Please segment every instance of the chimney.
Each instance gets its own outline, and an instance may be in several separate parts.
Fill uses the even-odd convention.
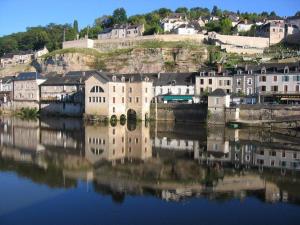
[[[222,71],[222,66],[219,62],[217,65],[217,72],[219,75]]]

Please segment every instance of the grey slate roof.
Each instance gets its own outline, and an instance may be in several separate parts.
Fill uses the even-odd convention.
[[[19,74],[15,79],[15,81],[29,80],[44,79],[46,78],[40,75],[42,74],[40,74],[36,72],[21,72],[23,73],[19,73]]]
[[[226,90],[220,89],[215,89],[211,94],[210,92],[209,96],[221,96],[219,97],[226,96],[227,95],[225,91]]]

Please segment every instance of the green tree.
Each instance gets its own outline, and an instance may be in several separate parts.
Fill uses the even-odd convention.
[[[297,11],[295,14],[295,16],[300,16],[300,11]]]
[[[223,18],[222,20],[221,18],[220,25],[220,30],[222,34],[227,34],[225,35],[231,34],[232,24],[231,20],[228,18]]]
[[[213,8],[211,12],[211,15],[220,17],[221,15],[222,17],[222,12],[217,6],[213,6]]]
[[[73,28],[76,34],[79,32],[78,25],[78,21],[76,20],[74,20],[73,24]]]
[[[3,37],[5,38],[0,38],[0,56],[5,55],[3,54],[8,53],[18,50],[18,43],[15,38],[9,37]]]
[[[185,13],[187,16],[189,12],[188,8],[184,7],[180,7],[176,9],[175,12],[178,13]]]
[[[114,24],[123,24],[127,22],[127,16],[126,12],[124,8],[119,8],[115,10],[114,10],[112,18]]]

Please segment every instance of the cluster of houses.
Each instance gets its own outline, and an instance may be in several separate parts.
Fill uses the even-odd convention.
[[[141,119],[147,119],[150,115],[150,103],[200,103],[205,100],[205,96],[209,95],[217,90],[222,90],[227,96],[231,95],[232,104],[279,103],[293,103],[298,104],[300,100],[300,62],[287,64],[269,64],[257,66],[247,66],[230,69],[224,69],[220,66],[215,69],[203,68],[199,72],[183,73],[163,73],[141,74],[114,74],[95,71],[73,71],[62,75],[51,73],[44,75],[34,72],[21,73],[15,77],[10,76],[0,79],[0,94],[2,106],[9,104],[14,109],[19,109],[23,107],[37,108],[46,113],[74,115],[95,115],[107,117],[115,116],[119,118],[123,115],[132,115]]]
[[[43,47],[45,48],[35,51],[31,51],[33,50],[15,52],[4,54],[0,59],[0,68],[4,68],[12,66],[14,66],[22,64],[26,64],[31,63],[32,60],[37,58],[48,53],[48,51],[46,47]]]
[[[288,36],[300,33],[300,16],[289,17],[285,19],[274,19],[259,21],[252,21],[241,19],[237,14],[233,14],[233,13],[226,16],[232,21],[232,26],[238,34],[250,31],[253,26],[257,27],[255,35],[259,37],[266,37],[270,39],[270,45],[275,44],[280,42],[284,40]],[[164,33],[171,33],[181,35],[190,35],[202,33],[203,34],[208,33],[204,26],[208,23],[212,21],[218,21],[222,18],[215,16],[201,17],[197,20],[188,20],[186,13],[172,13],[160,21]],[[144,25],[140,24],[136,25],[123,24],[121,25],[115,25],[114,27],[106,29],[98,35],[98,39],[119,39],[131,37],[135,37],[142,36],[144,31]]]

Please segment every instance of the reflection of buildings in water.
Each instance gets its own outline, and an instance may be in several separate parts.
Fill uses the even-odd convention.
[[[154,147],[168,150],[177,151],[194,151],[199,148],[199,142],[194,140],[183,139],[175,138],[164,137],[158,138],[160,137],[155,137],[154,140]]]
[[[287,150],[269,149],[265,148],[265,149],[260,148],[255,152],[254,157],[254,165],[262,167],[280,168],[285,169],[294,169],[299,170],[300,168],[300,152],[291,150]]]
[[[271,149],[265,146],[266,143],[256,138],[258,137],[257,132],[250,132],[246,129],[228,129],[224,127],[215,127],[209,130],[207,137],[207,151],[201,151],[194,157],[200,161],[213,162],[230,162],[238,167],[242,165],[246,167],[254,166],[259,167],[263,167],[293,169],[300,170],[300,154],[297,150],[283,149],[285,148]],[[276,143],[272,144],[276,146]]]
[[[137,125],[136,129],[132,131],[127,130],[127,127],[125,126],[118,125],[114,127],[109,125],[107,126],[101,126],[85,125],[85,154],[87,159],[93,164],[101,160],[106,160],[114,162],[118,160],[131,159],[137,159],[144,160],[148,158],[152,157],[152,148],[150,138],[150,128],[142,125]]]

